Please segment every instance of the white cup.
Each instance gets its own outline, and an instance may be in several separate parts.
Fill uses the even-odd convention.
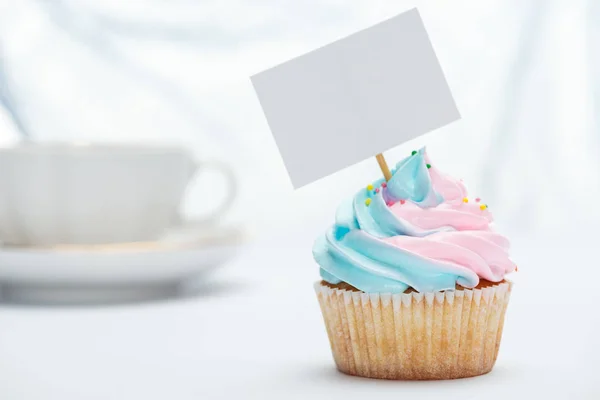
[[[188,183],[197,171],[207,168],[216,169],[224,175],[227,188],[223,203],[206,219],[218,219],[229,207],[236,196],[236,184],[232,170],[221,162],[195,162],[187,151],[178,147],[133,145],[22,144],[14,147],[0,149],[0,242],[11,245],[42,246],[61,244],[98,244],[156,240],[170,228],[181,222],[180,208]]]

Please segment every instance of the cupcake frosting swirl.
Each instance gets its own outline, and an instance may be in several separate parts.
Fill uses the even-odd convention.
[[[467,199],[467,191],[462,182],[442,173],[432,164],[423,148],[398,163],[389,182],[381,179],[361,190],[350,201],[342,203],[338,208],[334,225],[314,243],[313,254],[321,269],[321,275],[324,280],[333,284],[345,282],[365,292],[383,292],[400,293],[411,287],[420,292],[427,292],[454,289],[457,283],[468,288],[475,287],[481,278],[494,282],[499,282],[516,267],[508,255],[509,240],[491,229],[492,215],[483,203]]]

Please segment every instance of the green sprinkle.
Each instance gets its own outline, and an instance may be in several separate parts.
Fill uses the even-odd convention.
[[[417,153],[417,151],[415,150],[413,150],[411,154],[412,155],[418,154]]]
[[[426,164],[426,165],[428,169],[432,167],[431,166],[430,164]]]

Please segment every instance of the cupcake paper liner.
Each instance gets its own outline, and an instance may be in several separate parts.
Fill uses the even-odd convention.
[[[347,374],[373,378],[405,380],[431,380],[463,378],[485,374],[493,368],[498,354],[506,311],[513,283],[506,281],[497,285],[480,289],[467,289],[432,293],[386,294],[358,292],[331,288],[317,281],[315,288],[323,315],[334,359],[338,369]]]

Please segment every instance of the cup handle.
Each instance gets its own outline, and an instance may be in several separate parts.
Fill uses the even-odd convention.
[[[216,209],[206,216],[195,218],[190,221],[187,221],[179,214],[179,226],[184,227],[190,225],[197,226],[213,224],[217,219],[225,214],[232,206],[237,196],[238,190],[238,183],[233,169],[225,163],[214,160],[210,160],[208,161],[196,162],[193,171],[193,180],[195,180],[201,171],[211,169],[220,172],[225,179],[226,189],[226,194],[223,201]]]

